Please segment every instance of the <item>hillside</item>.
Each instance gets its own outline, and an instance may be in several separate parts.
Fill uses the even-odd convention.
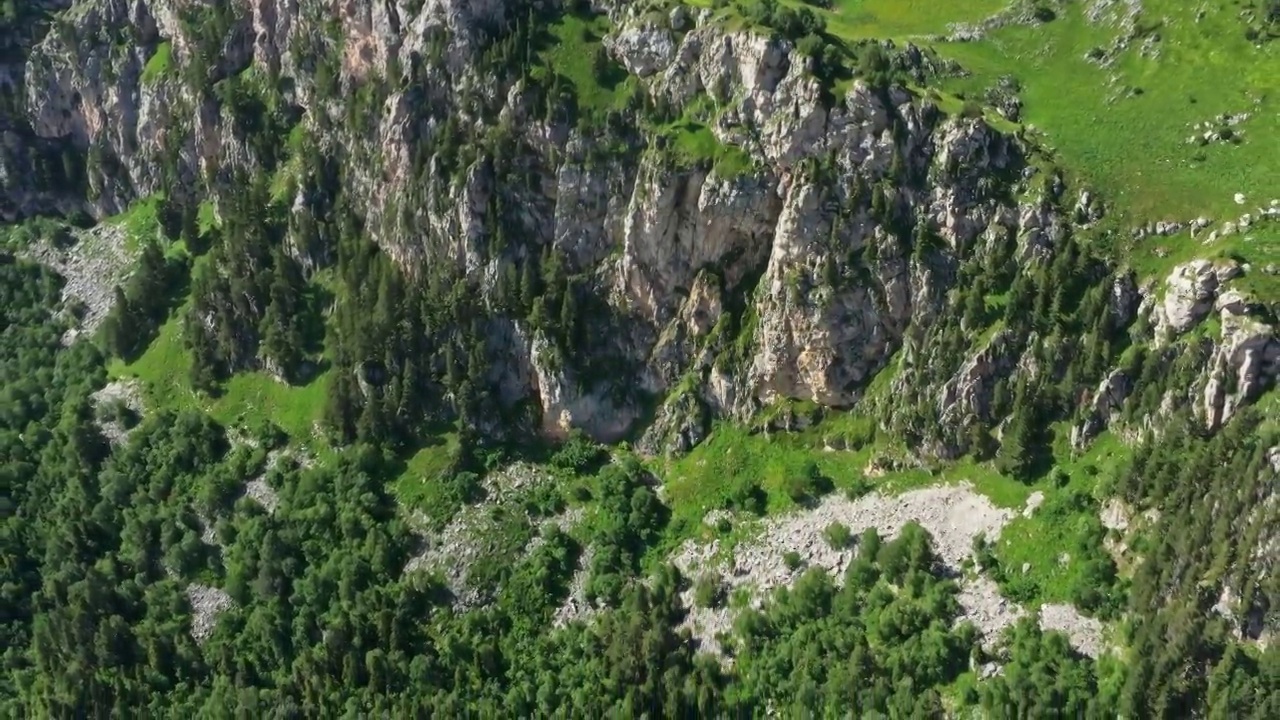
[[[1169,0],[355,0],[341,4],[230,0],[36,0],[0,5],[0,551],[1,708],[11,716],[236,714],[284,716],[728,716],[1225,717],[1280,717],[1280,395],[1280,2],[1192,3]]]

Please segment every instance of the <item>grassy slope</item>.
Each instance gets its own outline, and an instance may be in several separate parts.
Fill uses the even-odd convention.
[[[399,502],[406,507],[427,510],[438,500],[438,487],[431,482],[449,467],[450,458],[458,445],[457,433],[449,433],[439,437],[429,439],[407,459],[405,469],[391,485],[391,489]]]
[[[915,39],[919,36],[945,33],[951,23],[965,23],[979,21],[996,13],[1008,4],[1008,0],[834,0],[832,19],[829,26],[836,33],[852,38],[891,38],[899,40]]]
[[[1120,31],[1113,22],[1091,23],[1075,3],[1056,20],[1040,27],[1010,27],[995,32],[982,42],[938,45],[938,49],[973,71],[973,76],[952,82],[950,88],[974,93],[1006,73],[1014,76],[1023,84],[1024,121],[1040,130],[1065,167],[1077,172],[1112,200],[1118,226],[1164,219],[1188,220],[1201,215],[1221,221],[1231,220],[1280,196],[1280,156],[1264,149],[1280,147],[1280,124],[1275,121],[1280,105],[1280,44],[1274,42],[1257,49],[1246,40],[1235,7],[1205,5],[1206,17],[1195,22],[1196,5],[1171,0],[1146,0],[1142,24],[1160,33],[1159,54],[1148,58],[1138,51],[1142,39],[1135,40],[1113,68],[1101,68],[1084,58],[1093,47],[1107,47]],[[1182,257],[1231,253],[1261,256],[1275,253],[1274,246],[1249,245],[1244,236],[1234,236],[1211,247],[1185,235],[1148,242],[1135,249],[1134,264],[1154,272],[1167,271],[1174,261],[1160,262],[1159,254]],[[1245,111],[1252,117],[1240,126],[1246,139],[1240,144],[1215,143],[1203,148],[1186,142],[1194,124]],[[1244,193],[1246,205],[1235,204],[1235,193]],[[1140,89],[1141,95],[1126,95],[1124,88]]]
[[[168,41],[164,41],[158,45],[154,53],[148,60],[144,68],[141,78],[143,84],[153,84],[159,81],[169,74],[173,66],[172,55],[172,44]]]
[[[219,422],[229,425],[251,424],[264,417],[272,420],[297,440],[306,440],[312,437],[324,406],[328,376],[323,374],[306,385],[295,387],[282,384],[265,373],[238,373],[226,383],[222,394],[217,399],[198,396],[192,389],[189,380],[190,356],[182,341],[182,317],[187,309],[184,304],[162,327],[158,337],[141,357],[128,365],[116,359],[109,369],[110,376],[117,378],[136,378],[144,382],[149,406],[182,409],[204,408]]]
[[[799,433],[754,434],[729,424],[719,424],[709,438],[685,457],[671,461],[654,463],[654,468],[665,480],[666,499],[673,509],[678,533],[696,533],[706,511],[722,507],[733,489],[741,484],[758,484],[768,496],[767,509],[772,512],[794,509],[796,504],[785,491],[789,480],[805,472],[812,462],[839,492],[867,479],[878,490],[891,493],[939,483],[969,482],[999,505],[1020,509],[1032,490],[984,465],[962,460],[932,473],[924,469],[890,472],[882,477],[866,478],[865,471],[875,456],[904,456],[907,449],[880,440],[853,451],[825,449],[823,438],[844,423],[858,420],[854,415],[837,414],[812,429]]]
[[[566,13],[549,26],[547,35],[539,39],[541,48],[537,53],[542,65],[533,69],[535,77],[550,71],[569,80],[573,87],[580,107],[593,112],[601,112],[624,107],[629,98],[638,90],[638,85],[620,68],[611,66],[602,78],[597,75],[593,60],[602,44],[602,39],[611,27],[606,16],[585,17]]]
[[[1074,456],[1064,447],[1058,447],[1054,466],[1066,473],[1068,480],[1063,488],[1055,488],[1046,480],[1042,480],[1034,487],[1045,494],[1046,502],[1041,511],[1013,519],[1002,533],[995,552],[1008,572],[1021,573],[1026,566],[1025,579],[1038,589],[1037,599],[1046,602],[1071,602],[1071,588],[1082,570],[1081,546],[1090,541],[1081,518],[1071,515],[1063,516],[1047,510],[1058,493],[1075,491],[1094,496],[1100,503],[1106,499],[1096,495],[1106,490],[1123,470],[1131,455],[1130,449],[1110,433],[1101,435],[1082,455]],[[1063,428],[1059,435],[1065,439],[1070,429]]]
[[[160,232],[160,223],[159,214],[164,197],[161,193],[136,200],[124,213],[109,218],[106,222],[124,227],[126,247],[130,253],[136,253],[141,250],[145,243],[152,240],[163,241],[163,236]]]

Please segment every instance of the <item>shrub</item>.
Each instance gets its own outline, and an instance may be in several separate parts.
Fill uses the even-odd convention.
[[[571,471],[577,474],[589,474],[594,472],[607,461],[608,455],[604,449],[579,432],[575,432],[570,437],[557,451],[551,458],[551,464],[558,468]]]
[[[1035,19],[1042,23],[1047,23],[1056,19],[1056,13],[1053,8],[1046,4],[1041,3],[1034,7],[1032,12]]]
[[[1006,596],[1012,600],[1022,603],[1028,603],[1033,601],[1040,595],[1040,588],[1038,582],[1030,576],[1019,573],[1008,573],[1002,587]]]
[[[706,608],[716,608],[721,606],[725,599],[724,587],[721,578],[714,572],[701,575],[695,585],[694,592],[694,603],[697,607]]]
[[[830,491],[833,486],[831,480],[823,475],[815,462],[809,461],[800,472],[787,478],[784,489],[788,496],[797,503],[815,498]]]
[[[288,435],[279,425],[266,418],[261,418],[254,426],[250,432],[260,445],[268,449],[276,449],[286,444],[288,440]]]
[[[767,496],[759,484],[752,482],[739,482],[731,491],[725,502],[726,509],[757,515],[763,515],[766,509]]]
[[[824,537],[830,546],[836,550],[842,550],[851,546],[853,538],[850,529],[842,523],[836,522],[832,522],[824,531]]]
[[[792,571],[798,570],[802,566],[803,561],[800,555],[797,551],[787,551],[783,556],[783,561],[785,566]]]
[[[850,485],[846,490],[846,496],[850,501],[855,501],[867,495],[874,490],[874,486],[871,481],[864,476],[859,476],[852,481]]]
[[[983,571],[992,571],[998,567],[998,562],[993,552],[991,544],[987,540],[985,535],[976,535],[973,540],[973,556],[978,568]]]

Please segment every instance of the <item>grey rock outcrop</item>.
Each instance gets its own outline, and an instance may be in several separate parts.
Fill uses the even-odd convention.
[[[1207,316],[1212,310],[1219,283],[1219,275],[1212,263],[1206,260],[1196,260],[1177,267],[1165,281],[1164,298],[1156,307],[1153,317],[1157,336],[1170,337],[1184,333]]]
[[[1100,384],[1097,389],[1093,392],[1088,414],[1072,431],[1072,443],[1074,447],[1081,448],[1103,431],[1110,423],[1115,415],[1123,406],[1133,389],[1133,381],[1120,369],[1112,371]]]
[[[1276,328],[1245,315],[1232,313],[1228,306],[1221,311],[1221,338],[1208,365],[1204,383],[1202,413],[1208,429],[1216,429],[1228,420],[1240,406],[1258,398],[1264,391],[1272,387],[1280,372],[1280,340],[1277,336]]]
[[[597,61],[629,75],[637,97],[608,109],[601,129],[559,116],[537,79],[477,68],[485,48],[526,12],[511,0],[338,3],[332,10],[295,0],[250,0],[209,21],[220,37],[199,37],[190,4],[173,0],[79,0],[48,33],[32,39],[20,71],[28,133],[0,129],[0,187],[17,186],[0,205],[7,217],[60,199],[12,180],[25,170],[9,147],[36,142],[69,144],[87,155],[85,206],[100,218],[157,191],[198,194],[231,184],[241,170],[261,171],[273,149],[254,142],[234,101],[196,87],[203,81],[232,81],[244,93],[270,92],[275,111],[297,119],[301,141],[342,168],[343,196],[371,240],[413,281],[433,273],[465,280],[493,316],[481,325],[496,403],[508,410],[530,400],[549,436],[581,428],[601,439],[618,439],[676,388],[646,446],[658,451],[697,444],[709,415],[745,416],[764,405],[794,399],[843,408],[860,402],[869,383],[899,350],[925,358],[933,349],[912,339],[948,309],[963,264],[982,264],[1010,239],[1018,267],[1044,266],[1070,236],[1073,202],[1083,223],[1097,218],[1098,202],[1084,192],[1067,200],[1064,178],[1027,173],[1027,145],[978,119],[951,116],[902,86],[874,88],[858,78],[835,98],[814,72],[814,63],[783,38],[708,21],[706,13],[651,13],[620,2],[597,2],[613,23]],[[504,274],[530,258],[554,256],[596,301],[599,316],[571,354],[551,334],[503,313],[493,297]],[[990,422],[992,390],[999,378],[1032,366],[1025,339],[997,335],[986,347],[967,348],[925,394],[946,423]],[[1219,292],[1230,269],[1202,261],[1178,267],[1151,316],[1158,333],[1171,340],[1215,310],[1234,313],[1243,303]],[[1237,369],[1242,393],[1203,389],[1208,414],[1224,416],[1263,387],[1273,372],[1270,346],[1235,324],[1236,337],[1215,363]],[[282,181],[292,220],[285,247],[310,274],[337,254],[307,238],[316,193]],[[661,105],[686,114],[681,127],[696,135],[697,153],[637,119],[637,105]],[[1117,277],[1108,295],[1114,321],[1124,327],[1138,314],[1136,278]],[[900,65],[932,63],[918,48],[906,47]],[[163,46],[172,55],[167,69],[156,59]],[[274,168],[285,181],[296,167]]]
[[[665,28],[652,26],[629,26],[609,39],[607,46],[622,63],[631,74],[642,78],[646,78],[667,67],[675,55],[676,45],[670,31]]]

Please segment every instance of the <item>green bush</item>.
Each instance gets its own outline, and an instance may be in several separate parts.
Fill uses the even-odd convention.
[[[799,553],[795,551],[787,551],[783,556],[783,561],[785,566],[792,571],[798,570],[802,566],[803,561]]]
[[[592,474],[608,461],[608,454],[604,448],[592,441],[580,432],[574,432],[570,437],[557,451],[551,458],[551,464],[558,468],[582,475]]]
[[[832,481],[823,475],[816,462],[810,460],[800,472],[790,476],[784,481],[784,492],[795,502],[800,503],[810,501],[830,491],[833,487]]]
[[[720,576],[711,572],[700,576],[694,587],[694,603],[697,607],[706,608],[716,608],[721,606],[725,599],[724,587]]]
[[[824,537],[830,546],[836,550],[844,550],[851,546],[853,539],[852,534],[848,526],[838,522],[832,522],[824,531]]]
[[[869,494],[874,490],[874,486],[872,482],[864,476],[858,476],[852,480],[850,485],[846,489],[846,496],[850,501],[855,501]]]
[[[725,501],[725,509],[762,516],[766,511],[767,495],[758,483],[752,482],[738,482],[729,493]]]

